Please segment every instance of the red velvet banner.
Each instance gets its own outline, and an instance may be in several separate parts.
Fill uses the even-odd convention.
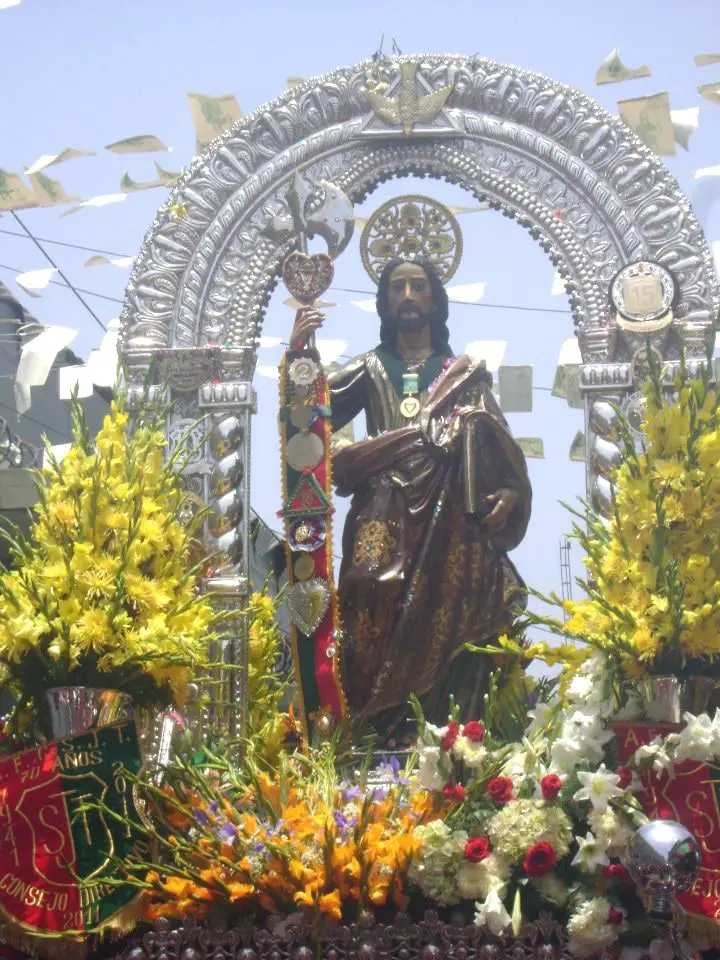
[[[716,927],[715,934],[720,936],[720,811],[718,805],[718,791],[720,787],[720,770],[698,761],[686,761],[673,768],[672,773],[650,771],[642,777],[644,791],[637,795],[645,813],[651,819],[670,819],[681,823],[693,832],[701,847],[702,867],[699,876],[689,891],[678,896],[678,901],[691,918],[713,923]],[[665,736],[677,730],[677,726],[639,723],[613,724],[620,761],[625,764],[640,746],[648,744],[657,736]]]

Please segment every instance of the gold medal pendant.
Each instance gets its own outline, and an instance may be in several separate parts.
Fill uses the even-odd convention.
[[[415,396],[405,396],[400,405],[400,412],[403,417],[407,419],[410,419],[416,416],[420,410],[420,400]]]

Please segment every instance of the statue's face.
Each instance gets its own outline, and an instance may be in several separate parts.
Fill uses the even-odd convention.
[[[405,263],[395,268],[389,278],[388,293],[388,304],[390,315],[398,320],[398,328],[402,331],[421,330],[429,321],[429,316],[435,308],[435,303],[430,282],[423,268],[419,264]]]

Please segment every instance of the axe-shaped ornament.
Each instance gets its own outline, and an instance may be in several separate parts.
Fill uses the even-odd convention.
[[[286,239],[289,233],[295,233],[298,239],[298,248],[301,253],[307,253],[307,238],[319,234],[327,243],[329,256],[334,260],[348,246],[354,230],[354,216],[353,205],[341,189],[323,179],[315,185],[301,174],[296,173],[286,195],[290,216],[275,216],[263,231],[266,235],[278,241]],[[322,200],[318,203],[311,202],[319,187],[323,192]]]
[[[282,275],[287,288],[299,302],[310,305],[327,290],[332,281],[334,270],[332,261],[345,249],[352,236],[354,228],[353,207],[346,195],[338,188],[326,181],[320,181],[318,185],[322,190],[322,198],[319,202],[312,202],[318,189],[305,177],[296,172],[286,197],[291,216],[275,217],[264,230],[265,234],[279,241],[293,233],[297,236],[298,249],[287,256],[283,262]],[[308,238],[315,235],[321,235],[327,243],[328,253],[308,254]]]

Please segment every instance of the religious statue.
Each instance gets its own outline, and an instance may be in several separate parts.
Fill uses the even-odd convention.
[[[492,665],[491,658],[465,650],[465,644],[486,644],[511,625],[516,607],[524,602],[524,585],[506,553],[522,541],[530,517],[531,491],[524,456],[512,437],[492,391],[485,363],[454,355],[449,345],[447,292],[435,265],[424,259],[404,258],[388,260],[379,274],[376,305],[380,321],[379,345],[329,375],[333,428],[337,430],[365,411],[368,438],[340,448],[333,458],[333,474],[338,494],[353,497],[343,536],[343,556],[338,585],[343,638],[341,658],[343,686],[353,718],[367,720],[386,741],[402,744],[409,733],[410,695],[418,697],[428,720],[446,723],[450,694],[454,695],[464,720],[480,716]],[[317,309],[299,310],[290,342],[297,349],[307,344],[325,319]]]

